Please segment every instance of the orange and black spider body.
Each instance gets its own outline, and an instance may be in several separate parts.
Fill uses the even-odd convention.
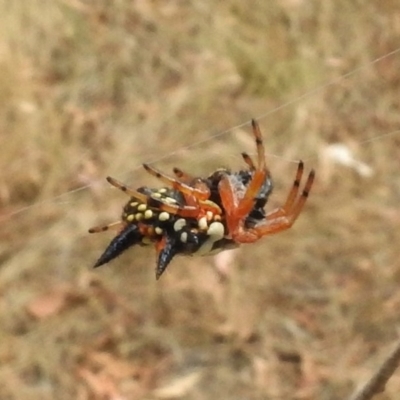
[[[156,278],[160,277],[173,257],[179,254],[186,255],[202,255],[238,246],[244,243],[252,243],[267,235],[277,233],[291,227],[302,211],[312,186],[315,174],[313,169],[309,174],[303,189],[299,193],[304,167],[303,162],[299,162],[294,182],[283,206],[266,213],[265,208],[273,189],[271,174],[266,165],[262,136],[257,122],[252,120],[253,133],[257,151],[257,163],[246,153],[241,154],[248,168],[235,172],[225,169],[218,169],[206,178],[194,177],[177,168],[173,170],[175,177],[171,177],[143,163],[146,171],[167,185],[160,189],[142,187],[136,190],[130,188],[113,178],[107,177],[108,182],[130,196],[130,200],[124,207],[121,220],[115,223],[100,227],[92,228],[89,233],[105,231],[111,228],[117,228],[119,232],[96,263],[95,268],[110,261],[132,246],[154,244],[157,254]]]
[[[224,239],[225,228],[221,222],[221,218],[217,217],[218,226],[217,235],[212,235],[212,222],[208,225],[204,219],[200,222],[194,218],[183,218],[177,214],[170,214],[162,209],[163,204],[175,205],[179,207],[185,207],[185,199],[181,192],[165,187],[158,189],[154,189],[146,187],[141,187],[136,191],[148,197],[146,202],[142,202],[133,196],[124,207],[121,220],[116,224],[91,229],[90,233],[108,230],[117,226],[120,230],[116,237],[111,241],[96,263],[94,267],[98,267],[109,262],[134,245],[146,246],[151,244],[155,245],[158,255],[156,273],[157,279],[162,274],[173,257],[179,254],[186,255],[203,254],[221,249],[227,246]]]

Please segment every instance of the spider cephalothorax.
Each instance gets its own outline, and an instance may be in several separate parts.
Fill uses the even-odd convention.
[[[270,172],[266,165],[264,148],[260,130],[256,120],[251,120],[257,151],[257,163],[246,153],[241,154],[248,168],[233,172],[227,169],[218,169],[206,178],[194,177],[174,167],[175,177],[171,177],[145,164],[145,170],[163,182],[166,186],[159,189],[144,187],[135,190],[128,187],[111,177],[107,178],[108,182],[126,193],[130,196],[130,201],[124,207],[121,220],[109,225],[93,228],[89,232],[99,232],[114,228],[120,229],[118,235],[113,239],[95,265],[97,267],[112,260],[133,245],[154,245],[157,253],[156,277],[159,278],[175,255],[202,255],[238,246],[243,243],[255,242],[263,236],[279,232],[291,227],[301,212],[312,186],[315,174],[313,169],[309,174],[302,193],[299,190],[304,168],[303,162],[299,162],[294,182],[283,206],[267,213],[264,208],[272,191],[273,186]]]

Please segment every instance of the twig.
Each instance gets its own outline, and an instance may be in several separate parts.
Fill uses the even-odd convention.
[[[399,340],[393,350],[380,366],[377,370],[368,381],[349,398],[349,400],[370,400],[377,394],[384,391],[387,382],[393,374],[400,363],[400,340]]]

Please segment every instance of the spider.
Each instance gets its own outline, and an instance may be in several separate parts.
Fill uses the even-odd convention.
[[[108,182],[130,196],[130,200],[124,208],[121,221],[89,230],[91,233],[103,231],[113,228],[121,229],[119,233],[112,241],[94,266],[97,267],[110,261],[131,246],[136,244],[145,245],[154,243],[157,254],[156,278],[160,277],[173,257],[178,254],[192,255],[199,254],[207,254],[238,246],[243,243],[255,242],[264,236],[282,231],[291,227],[302,211],[314,181],[315,173],[312,169],[300,194],[299,194],[304,168],[303,161],[299,162],[293,184],[283,206],[266,213],[264,208],[273,189],[271,174],[266,165],[265,154],[261,132],[257,122],[252,119],[252,128],[257,151],[257,164],[246,152],[241,154],[248,168],[233,172],[227,169],[218,169],[206,178],[194,177],[177,168],[173,169],[175,177],[171,177],[146,164],[142,164],[146,171],[167,185],[160,189],[140,188],[136,190],[129,188],[114,178],[108,177]]]

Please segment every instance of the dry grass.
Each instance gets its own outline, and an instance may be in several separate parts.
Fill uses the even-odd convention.
[[[1,143],[0,216],[0,399],[219,399],[345,399],[371,374],[396,339],[399,327],[400,227],[399,133],[369,142],[364,141],[399,129],[400,56],[394,55],[274,112],[270,111],[400,46],[400,12],[397,1],[287,0],[279,2],[230,0],[225,2],[144,0],[94,1],[72,0],[0,0],[0,139]],[[91,266],[110,239],[108,234],[88,236],[89,226],[116,219],[126,198],[108,187],[103,178],[109,174],[135,186],[155,183],[140,169],[140,163],[157,161],[157,167],[168,170],[176,164],[201,175],[222,164],[238,168],[241,150],[253,151],[249,126],[213,136],[259,115],[277,188],[269,206],[281,203],[293,177],[295,165],[287,160],[307,159],[306,166],[316,168],[319,176],[307,208],[292,230],[214,259],[176,259],[161,280],[155,283],[153,253],[148,249],[133,249],[108,266],[92,272]],[[334,142],[351,148],[356,158],[373,168],[373,176],[365,177],[354,168],[333,164],[326,152]],[[400,379],[395,373],[379,399],[398,399]]]

